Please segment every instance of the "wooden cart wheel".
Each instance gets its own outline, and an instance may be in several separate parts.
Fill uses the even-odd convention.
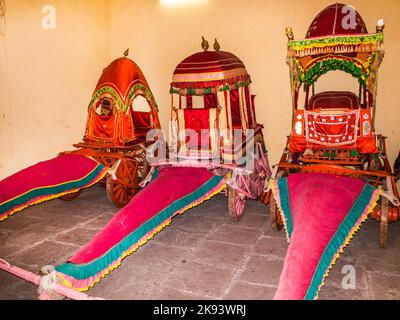
[[[142,149],[134,158],[138,163],[137,174],[139,183],[144,179],[146,178],[150,170],[150,166],[149,166],[146,158],[147,152],[146,154],[146,149]]]
[[[262,134],[257,134],[254,140],[255,146],[255,151],[254,172],[251,178],[252,182],[253,190],[254,195],[258,197],[262,196],[263,192],[264,184],[265,180],[270,173],[264,169],[269,167],[267,152]],[[261,144],[261,149],[262,154],[260,154],[260,150],[257,144]]]
[[[278,207],[275,199],[272,192],[270,193],[269,208],[269,216],[271,224],[273,230],[278,231],[282,230],[283,226],[283,222],[280,211]]]
[[[387,198],[382,196],[381,199],[381,210],[380,229],[380,234],[379,247],[384,248],[386,244],[388,228],[388,221],[389,207],[389,203]]]
[[[232,219],[237,222],[241,220],[244,214],[244,212],[246,197],[238,192],[238,191],[229,186],[227,187],[228,191],[228,201],[229,213]]]
[[[142,180],[146,178],[150,170],[150,167],[147,162],[145,158],[143,161],[144,162],[139,163],[137,171],[138,179],[139,183],[143,181]]]
[[[79,197],[80,193],[81,195],[82,190],[78,190],[78,191],[73,193],[67,194],[63,196],[62,195],[59,199],[63,201],[72,201]]]
[[[107,176],[106,191],[108,198],[116,207],[121,208],[128,204],[131,199],[137,192],[139,188],[138,176],[137,174],[138,164],[137,162],[124,159],[123,158],[117,169],[116,174],[116,181],[111,176]]]

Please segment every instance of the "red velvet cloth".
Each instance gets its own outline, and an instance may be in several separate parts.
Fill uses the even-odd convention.
[[[232,125],[233,129],[241,129],[242,127],[241,114],[240,105],[239,92],[238,90],[234,90],[230,92],[231,111],[232,119]]]
[[[187,95],[186,98],[186,108],[188,109],[192,109],[193,107],[193,99],[191,95]]]
[[[136,132],[136,129],[146,129],[146,132],[151,127],[151,123],[150,112],[132,111],[133,124]]]
[[[251,102],[252,97],[250,95],[250,89],[249,87],[245,87],[245,95],[247,112],[248,120],[249,127],[251,128],[255,127],[255,123],[253,121],[252,116],[252,112],[255,110],[252,110],[252,104],[251,106],[252,100]]]
[[[137,138],[136,133],[135,131],[134,133],[133,121],[131,113],[121,113],[120,115],[119,113],[120,120],[120,124],[122,127],[122,141],[131,140]]]
[[[306,122],[306,137],[308,142],[328,146],[338,146],[355,144],[357,140],[358,117],[359,113],[357,112],[348,112],[343,114],[337,113],[339,114],[332,115],[310,112],[305,112]]]
[[[97,92],[101,87],[106,86],[111,86],[117,89],[122,97],[126,97],[127,92],[130,88],[133,82],[140,82],[147,87],[149,87],[144,75],[138,65],[129,58],[124,57],[114,60],[109,66],[104,69],[96,87],[95,92]]]
[[[115,114],[111,116],[101,116],[94,113],[93,118],[92,116],[93,121],[92,126],[93,124],[93,136],[89,137],[90,138],[94,138],[94,139],[98,138],[106,140],[114,140],[115,138],[115,128],[116,116]]]
[[[209,109],[194,109],[190,110],[184,110],[185,128],[187,129],[191,129],[196,132],[196,136],[187,136],[186,141],[187,145],[185,146],[189,149],[193,149],[197,150],[198,148],[209,149],[211,145],[210,136],[210,113]]]
[[[363,34],[367,34],[368,32],[365,23],[360,15],[356,10],[355,15],[355,25],[348,27],[349,19],[348,21],[349,14],[349,10],[345,9],[345,4],[336,3],[329,6],[320,12],[313,21],[310,26],[307,33],[306,38],[310,38],[319,37],[340,35]],[[344,21],[346,23],[341,23]]]
[[[213,108],[217,108],[218,106],[218,99],[216,94],[208,94],[203,96],[204,100],[204,107],[208,109]]]

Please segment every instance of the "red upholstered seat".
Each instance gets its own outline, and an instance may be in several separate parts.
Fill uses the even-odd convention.
[[[307,110],[326,109],[356,109],[360,108],[360,104],[359,99],[354,93],[345,91],[328,91],[313,95],[309,100],[308,106]]]
[[[185,134],[185,141],[187,149],[197,150],[204,149],[209,150],[211,145],[211,131],[216,129],[216,111],[215,107],[210,109],[184,109],[178,110],[178,122],[180,131],[184,130]]]
[[[151,129],[151,125],[150,112],[132,111],[133,124],[136,135],[137,134],[147,135],[145,134]]]

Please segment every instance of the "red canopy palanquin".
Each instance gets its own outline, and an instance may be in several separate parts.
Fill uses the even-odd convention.
[[[294,40],[294,35],[291,28],[287,29],[288,41],[288,60],[292,85],[293,113],[293,129],[290,139],[290,151],[303,153],[306,149],[335,148],[339,147],[354,150],[353,154],[377,153],[376,136],[374,131],[374,122],[376,102],[376,81],[379,66],[384,56],[383,45],[383,27],[378,25],[376,34],[369,34],[361,16],[353,7],[337,3],[327,7],[318,14],[311,24],[307,32],[306,38],[302,40]],[[314,90],[314,84],[322,76],[331,71],[342,71],[348,73],[358,80],[360,87],[358,96],[348,91],[329,91],[316,94]],[[299,108],[299,94],[302,87],[306,93],[304,111]]]
[[[84,138],[85,142],[94,143],[100,142],[116,146],[122,146],[131,145],[145,140],[147,132],[151,129],[160,127],[155,99],[143,74],[137,64],[127,57],[123,57],[115,60],[104,70],[99,80],[88,108],[88,117],[86,131]],[[133,101],[139,96],[144,97],[148,103],[149,111],[138,111],[133,109]]]
[[[223,157],[233,160],[235,157],[231,148],[234,140],[234,130],[241,130],[244,135],[248,130],[257,128],[254,105],[254,98],[250,90],[251,79],[243,62],[232,53],[223,51],[207,51],[208,47],[203,51],[193,54],[179,63],[174,72],[171,85],[172,103],[172,122],[175,126],[173,131],[177,147],[182,155],[206,158],[215,157],[220,150]]]

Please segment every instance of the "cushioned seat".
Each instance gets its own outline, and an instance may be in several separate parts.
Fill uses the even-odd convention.
[[[307,110],[328,109],[356,109],[360,108],[360,104],[359,99],[354,93],[345,91],[328,91],[313,95],[309,100],[308,106]]]
[[[151,123],[150,112],[134,111],[132,113],[133,126],[134,126],[135,133],[139,135],[139,136],[144,135],[144,137],[147,133],[152,127]]]

